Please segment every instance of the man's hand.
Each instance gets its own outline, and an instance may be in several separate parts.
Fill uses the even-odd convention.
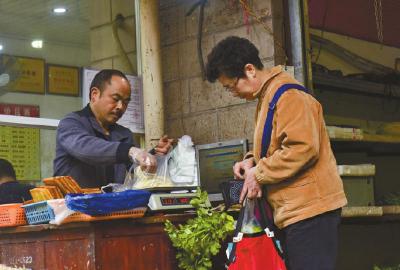
[[[129,151],[129,157],[130,155],[132,161],[138,163],[140,166],[143,172],[151,173],[155,173],[157,169],[157,162],[155,157],[149,153],[139,148],[133,147],[131,147]]]
[[[233,167],[234,177],[236,179],[244,179],[244,177],[247,171],[253,167],[255,166],[253,157],[249,158],[239,162],[238,163],[237,161]]]
[[[262,190],[261,186],[257,181],[255,175],[255,171],[256,167],[252,167],[252,168],[248,170],[245,174],[245,178],[243,188],[241,193],[239,202],[242,203],[245,198],[247,197],[248,199],[259,198],[262,196]]]
[[[172,146],[174,139],[170,138],[168,138],[168,135],[164,135],[159,141],[157,146],[154,149],[156,153],[156,154],[161,155],[165,155],[169,151]]]

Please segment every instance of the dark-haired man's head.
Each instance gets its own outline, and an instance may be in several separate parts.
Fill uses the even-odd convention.
[[[111,83],[111,80],[112,76],[115,76],[123,78],[126,80],[128,80],[125,74],[118,70],[112,69],[103,69],[96,74],[91,83],[90,88],[89,96],[89,100],[91,100],[92,88],[96,88],[100,90],[100,92],[104,91],[105,85]]]
[[[8,160],[4,159],[0,159],[0,183],[12,181],[16,181],[16,174],[14,169],[12,165]]]
[[[125,111],[130,100],[131,92],[129,81],[125,75],[120,71],[112,69],[105,69],[97,73],[92,82],[90,88],[90,106],[96,118],[103,128],[107,130],[109,126],[116,123],[121,118]]]
[[[241,98],[252,99],[252,94],[255,88],[259,87],[260,82],[256,78],[256,73],[264,68],[260,58],[258,49],[247,39],[233,36],[230,36],[219,42],[212,50],[208,56],[208,59],[206,67],[206,76],[208,81],[213,82],[217,80],[223,85],[226,90],[231,92],[233,95]]]

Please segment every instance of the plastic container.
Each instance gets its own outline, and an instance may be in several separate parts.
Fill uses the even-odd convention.
[[[78,212],[75,212],[67,217],[63,220],[62,220],[60,224],[63,224],[77,222],[90,222],[92,219],[92,217],[86,214]]]
[[[25,210],[26,217],[29,224],[33,225],[36,224],[40,224],[47,223],[55,217],[52,209],[47,203],[47,201],[41,201],[43,202],[39,202],[22,206]]]
[[[83,213],[77,212],[69,216],[64,220],[60,223],[63,224],[75,222],[87,222],[103,220],[121,219],[126,218],[138,218],[143,217],[147,209],[146,207],[140,207],[135,209],[120,211],[114,212],[109,214],[93,216],[88,215]]]
[[[147,207],[139,207],[129,210],[127,210],[119,211],[107,214],[94,216],[90,217],[92,218],[91,221],[106,220],[118,219],[129,218],[138,218],[143,217],[147,209]]]
[[[27,221],[24,210],[21,206],[23,205],[19,203],[14,203],[16,204],[8,204],[0,205],[0,227],[9,227],[25,225],[27,224]]]

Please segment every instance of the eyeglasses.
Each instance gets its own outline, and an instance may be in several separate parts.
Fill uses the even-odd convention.
[[[232,84],[234,85],[228,86],[224,86],[225,91],[232,92],[233,92],[237,85],[239,80],[239,78],[236,78],[234,83]]]

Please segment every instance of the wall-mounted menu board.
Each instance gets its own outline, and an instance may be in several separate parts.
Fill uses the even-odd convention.
[[[4,126],[0,126],[0,157],[9,160],[13,165],[17,175],[17,179],[31,181],[41,179],[40,170],[40,130],[33,128],[25,128]]]
[[[0,126],[0,158],[6,159],[12,163],[16,172],[18,180],[23,180],[32,181],[41,179],[40,148],[40,130],[35,128],[24,128],[4,126]],[[33,105],[12,104],[4,103],[0,103],[0,114],[11,115],[37,117],[41,116],[39,106]]]

